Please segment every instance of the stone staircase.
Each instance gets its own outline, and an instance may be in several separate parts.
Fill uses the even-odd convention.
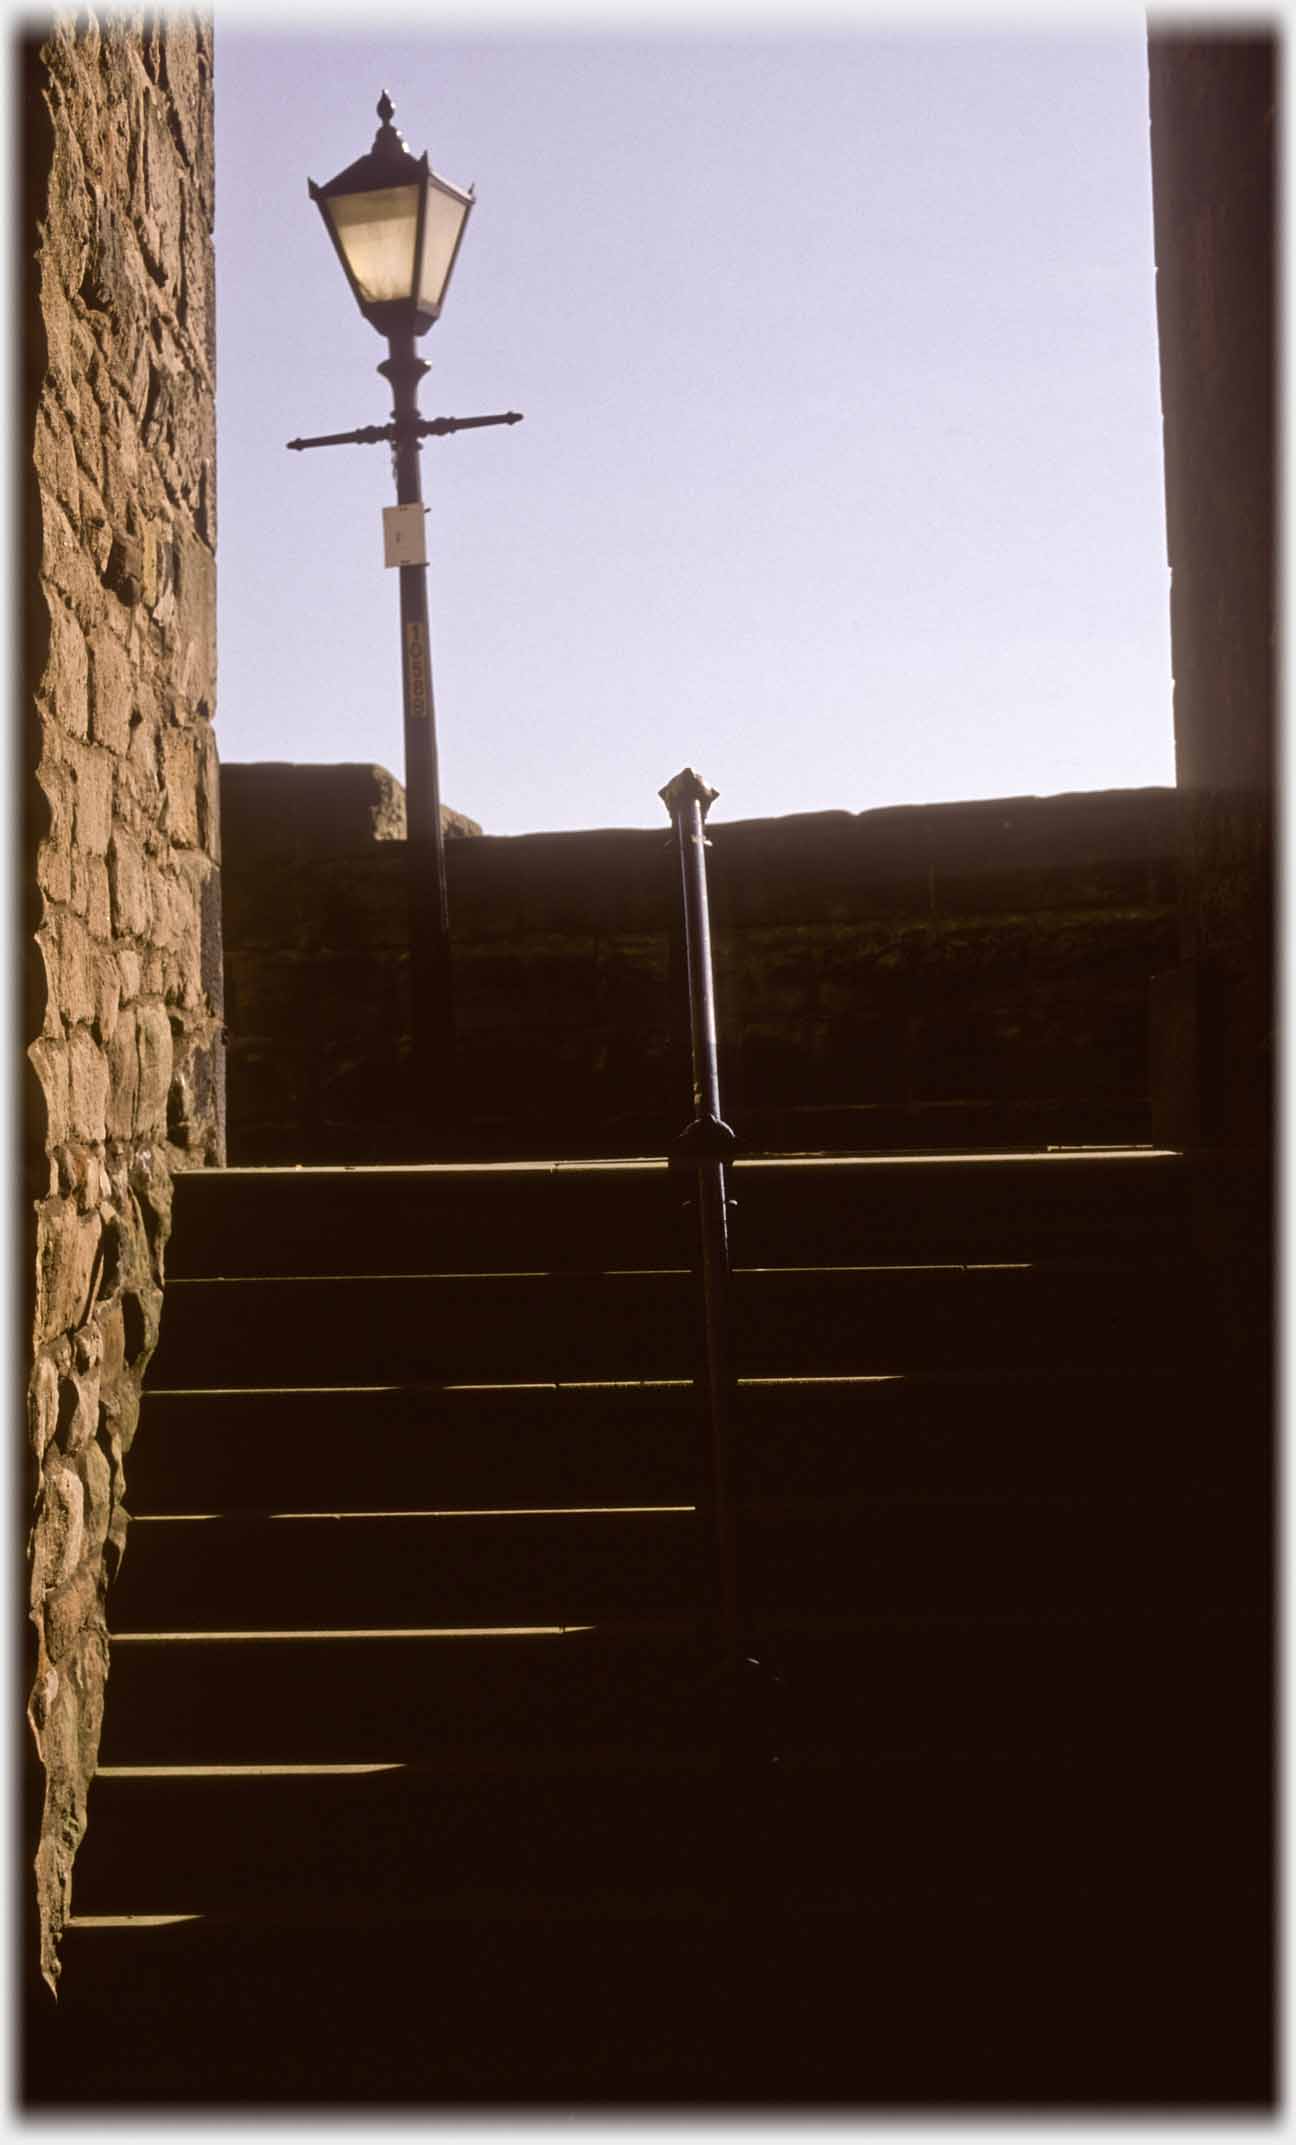
[[[777,1716],[753,1722],[749,1760],[727,1757],[698,1631],[708,1595],[686,1179],[657,1161],[206,1172],[179,1179],[162,1336],[130,1462],[132,1531],[111,1598],[111,1688],[54,2034],[34,2047],[29,2094],[40,2104],[911,2105],[1245,2099],[1271,2047],[1263,1997],[1269,1744],[1264,1468],[1197,1392],[1186,1338],[1198,1316],[1181,1157],[1133,1150],[917,1157],[751,1157],[732,1169],[742,1589],[754,1649],[779,1671]]]

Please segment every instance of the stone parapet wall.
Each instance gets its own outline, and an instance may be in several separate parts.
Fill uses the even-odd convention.
[[[32,1222],[28,1414],[31,1479],[30,1601],[34,1638],[29,1711],[39,1770],[33,1820],[42,1968],[52,1986],[97,1749],[108,1661],[106,1594],[126,1541],[126,1480],[142,1375],[159,1333],[173,1170],[224,1162],[218,764],[211,724],[215,695],[215,492],[212,49],[210,26],[192,17],[114,17],[60,16],[21,39],[24,318],[22,478],[26,548],[22,743],[28,1089],[25,1164]]]
[[[955,1140],[1127,1138],[1148,1136],[1148,980],[1175,961],[1176,819],[1173,792],[1151,789],[713,824],[709,860],[726,1106],[738,1130],[754,1142],[779,1138],[797,1111],[805,1137],[917,1146]],[[677,866],[664,814],[662,828],[480,838],[446,845],[465,1144],[483,1152],[660,1150],[689,1114]],[[404,845],[384,841],[284,860],[240,838],[258,770],[244,766],[226,797],[225,935],[230,1047],[230,1148],[232,1161],[381,1161],[427,1152],[427,1133],[410,1080]]]

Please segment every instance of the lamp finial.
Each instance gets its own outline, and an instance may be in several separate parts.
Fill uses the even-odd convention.
[[[373,141],[372,152],[388,159],[409,154],[399,132],[393,125],[395,107],[384,88],[376,107],[376,111],[381,123]]]

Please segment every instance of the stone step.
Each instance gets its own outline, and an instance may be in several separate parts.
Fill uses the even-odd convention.
[[[154,1387],[440,1382],[661,1378],[692,1375],[698,1342],[693,1287],[685,1273],[479,1274],[172,1281],[151,1377]],[[1179,1264],[1076,1262],[1028,1265],[760,1269],[736,1272],[733,1290],[734,1348],[741,1376],[1168,1363],[1173,1333],[1191,1311],[1188,1278]]]
[[[1201,1868],[1199,1801],[1174,1792],[1195,1743],[1192,1732],[1168,1745],[1124,1741],[1115,1752],[1081,1740],[1048,1752],[907,1748],[863,1755],[791,1750],[777,1768],[732,1773],[705,1749],[659,1753],[633,1748],[575,1753],[557,1766],[535,1762],[512,1772],[398,1762],[292,1767],[103,1769],[91,1786],[89,1831],[78,1862],[78,1914],[360,1915],[399,1923],[416,1911],[508,1912],[510,1899],[583,1913],[610,1895],[649,1909],[658,1898],[685,1895],[720,1908],[746,1890],[753,1914],[818,1902],[850,1911],[937,1895],[949,1910],[989,1897],[1010,1913],[1059,1884],[1074,1895],[1100,1894],[1127,1916],[1142,1893],[1264,1895],[1269,1854],[1261,1823],[1267,1788],[1253,1748],[1204,1754],[1201,1767],[1229,1842],[1227,1862]]]
[[[449,1757],[462,1748],[553,1753],[630,1742],[648,1751],[696,1747],[715,1731],[716,1701],[693,1626],[677,1624],[477,1630],[113,1635],[111,1689],[100,1753],[104,1765],[328,1762]],[[801,1607],[763,1632],[757,1650],[778,1669],[771,1726],[787,1744],[865,1754],[888,1750],[1054,1752],[1080,1743],[1115,1751],[1140,1734],[1165,1747],[1192,1739],[1196,1720],[1211,1718],[1223,1748],[1241,1752],[1248,1723],[1265,1716],[1270,1670],[1263,1604],[1248,1621],[1234,1599],[1225,1613],[1193,1597],[1172,1603],[1160,1590],[1142,1614],[1118,1616],[1107,1600],[1089,1617],[1028,1614],[809,1617]]]
[[[319,1387],[212,1391],[147,1389],[129,1462],[130,1502],[134,1513],[282,1511],[309,1501],[319,1509],[429,1509],[447,1505],[676,1503],[696,1501],[704,1482],[704,1429],[691,1382],[639,1384]],[[1061,1372],[920,1373],[745,1381],[734,1394],[733,1417],[740,1480],[752,1492],[1047,1491],[1154,1488],[1170,1471],[1181,1488],[1218,1482],[1227,1459],[1219,1440],[1199,1433],[1177,1372],[1084,1368]]]
[[[210,2105],[246,2121],[249,2105],[304,2106],[371,2119],[373,2109],[471,2109],[489,2119],[538,2109],[605,2122],[609,2108],[713,2107],[722,2121],[737,2107],[814,2108],[839,2119],[843,2106],[1087,2107],[1251,2104],[1274,2059],[1264,1901],[1223,1897],[1206,1862],[1194,1888],[1129,1888],[1114,1942],[1110,1895],[1082,1896],[1059,1857],[1033,1899],[911,1897],[846,1913],[830,1897],[735,1920],[707,1897],[602,1895],[585,1913],[564,1913],[531,1890],[455,1912],[349,1916],[318,1900],[307,1913],[100,1925],[75,1917],[65,1937],[61,2000],[41,2015],[23,2081],[28,2098],[109,2111]]]
[[[266,1517],[206,1515],[134,1520],[111,1596],[114,1630],[314,1629],[504,1623],[588,1624],[704,1614],[709,1582],[704,1522],[692,1508],[291,1514]],[[795,1614],[1093,1615],[1105,1606],[1132,1611],[1230,1606],[1246,1578],[1245,1544],[1256,1526],[1252,1506],[1224,1492],[1183,1495],[1168,1484],[1161,1496],[992,1494],[760,1498],[738,1506],[739,1577],[746,1612],[756,1629]]]
[[[166,1259],[172,1280],[257,1274],[397,1273],[532,1268],[559,1270],[685,1266],[693,1256],[688,1177],[656,1159],[638,1161],[355,1168],[272,1168],[190,1172],[175,1180],[175,1228]],[[743,1157],[732,1168],[734,1258],[739,1264],[842,1263],[895,1258],[920,1246],[922,1257],[1020,1257],[1119,1242],[1150,1247],[1168,1244],[1186,1227],[1187,1167],[1177,1154],[1147,1149],[1018,1155],[822,1156]]]
[[[516,1771],[396,1763],[313,1767],[101,1770],[91,1788],[89,1829],[78,1862],[77,1912],[84,1915],[255,1910],[348,1902],[400,1910],[516,1893],[571,1900],[616,1891],[649,1901],[656,1892],[701,1895],[723,1904],[737,1788],[706,1750],[654,1753],[635,1745],[624,1751],[584,1752],[555,1767],[536,1762]],[[956,1762],[912,1751],[865,1759],[794,1757],[752,1786],[746,1853],[781,1890],[850,1899],[918,1886],[964,1895],[986,1889],[1005,1898],[1046,1880],[1062,1826],[1074,1821],[1075,1763],[1070,1753],[1002,1758],[979,1753]]]

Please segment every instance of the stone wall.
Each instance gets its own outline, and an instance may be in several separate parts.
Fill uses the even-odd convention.
[[[142,1373],[158,1337],[173,1170],[223,1162],[218,762],[211,727],[215,690],[215,567],[212,57],[211,28],[191,17],[109,17],[81,12],[21,38],[23,354],[20,455],[26,561],[19,765],[27,1061],[25,1176],[28,1199],[30,1602],[29,1718],[36,1756],[29,1813],[42,1970],[51,1987],[97,1749],[108,1661],[105,1596],[126,1543],[126,1483]]]
[[[1275,249],[1281,55],[1274,32],[1157,27],[1148,38],[1153,196],[1171,594],[1176,769],[1184,820],[1183,974],[1178,978],[1180,1010],[1198,1062],[1196,1090],[1183,1109],[1185,1138],[1195,1145],[1250,1147],[1267,1157],[1272,1110],[1274,997],[1273,858],[1278,656]]]
[[[1193,1328],[1199,1390],[1210,1393],[1242,1464],[1245,1455],[1274,1496],[1276,1183],[1273,1145],[1277,1007],[1274,852],[1281,630],[1278,501],[1281,494],[1278,344],[1284,53],[1273,25],[1154,24],[1148,37],[1152,178],[1171,598],[1176,766],[1183,819],[1182,967],[1166,979],[1166,1033],[1193,1074],[1176,1096],[1181,1142],[1193,1152],[1193,1226],[1206,1286]],[[1256,1536],[1254,1570],[1261,1573],[1274,1541]]]
[[[1173,792],[1145,790],[714,823],[709,860],[726,1111],[747,1142],[897,1146],[1149,1137],[1148,982],[1175,961],[1176,827]],[[661,828],[460,840],[447,845],[463,1146],[476,1153],[660,1151],[691,1115],[677,866],[664,811]],[[306,806],[285,814],[282,769],[264,771],[279,800],[274,815],[257,808],[261,768],[224,769],[226,978],[230,1045],[230,1153],[232,1162],[380,1161],[428,1155],[430,1130],[410,1082],[403,843],[368,840],[357,818],[345,843],[337,817],[311,837]],[[273,834],[292,819],[292,852]]]

